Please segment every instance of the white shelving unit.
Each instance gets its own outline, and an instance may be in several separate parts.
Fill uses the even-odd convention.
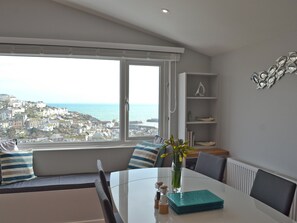
[[[178,138],[188,140],[188,131],[191,131],[193,134],[193,147],[198,149],[213,148],[217,148],[219,139],[218,136],[218,122],[219,124],[218,115],[218,74],[214,73],[185,72],[178,75],[178,80],[179,86],[178,97],[179,103],[178,110],[179,114],[178,123]],[[205,88],[205,92],[204,96],[195,96],[198,87],[200,82],[202,83]],[[208,146],[198,145],[199,141],[200,143],[215,142],[215,145]],[[213,118],[213,120],[207,120],[208,118]],[[206,120],[202,120],[200,119],[206,119]]]

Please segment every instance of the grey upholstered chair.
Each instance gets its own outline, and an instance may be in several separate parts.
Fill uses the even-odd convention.
[[[205,175],[219,181],[222,181],[223,179],[226,162],[226,158],[218,156],[213,155],[208,153],[202,152],[200,152],[198,156],[195,168],[195,171]]]
[[[98,187],[102,188],[103,191],[109,202],[111,210],[116,221],[116,223],[122,223],[123,221],[118,212],[115,212],[113,209],[113,203],[112,198],[110,193],[108,184],[106,179],[104,170],[102,164],[101,160],[97,160],[97,167],[99,175],[99,181],[98,179],[95,183],[98,196],[100,196],[99,194]],[[105,213],[109,213],[108,205],[102,206],[105,205],[101,203],[101,200],[100,202],[104,213]],[[100,186],[96,186],[99,184],[100,184]],[[104,215],[105,219],[106,218],[105,214]],[[106,220],[106,223],[110,221],[108,221]],[[99,190],[101,190],[100,188]],[[100,200],[100,197],[99,198]]]
[[[266,204],[284,214],[288,216],[289,214],[292,202],[295,192],[296,184],[287,180],[259,169],[257,172],[250,194],[254,198]]]
[[[106,195],[109,200],[111,205],[112,205],[112,201],[111,196],[108,185],[105,174],[102,164],[101,160],[97,160],[97,167],[99,175],[100,180],[104,191]]]
[[[105,222],[108,223],[117,223],[115,216],[113,212],[111,203],[110,202],[105,193],[101,183],[100,180],[96,180],[95,183],[96,189],[100,202],[104,216]]]

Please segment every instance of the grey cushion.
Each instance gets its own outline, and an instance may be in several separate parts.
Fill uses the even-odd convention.
[[[260,201],[266,204],[284,214],[288,216],[289,214],[292,202],[295,192],[296,184],[287,180],[259,169],[256,175],[251,191],[250,195]]]
[[[94,187],[95,180],[99,178],[98,173],[91,173],[89,174],[78,174],[58,176],[38,177],[34,179],[27,181],[20,182],[8,185],[4,185],[0,186],[0,194],[7,193],[30,192],[40,191],[59,190],[71,189],[86,188]],[[109,174],[107,174],[107,181],[109,181]]]

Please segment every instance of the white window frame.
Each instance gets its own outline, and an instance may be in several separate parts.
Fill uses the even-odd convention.
[[[159,124],[158,131],[160,135],[167,131],[164,122],[165,124],[164,118],[166,117],[165,106],[165,90],[164,92],[165,84],[165,76],[164,69],[165,63],[160,61],[131,60],[128,60],[116,58],[97,57],[94,59],[110,60],[108,59],[116,60],[120,61],[120,72],[119,76],[120,80],[120,92],[119,103],[120,111],[119,109],[120,117],[120,135],[118,140],[113,141],[95,142],[97,141],[85,142],[61,142],[29,143],[19,144],[18,146],[21,148],[32,148],[38,150],[48,150],[73,149],[107,148],[121,146],[119,147],[132,146],[142,140],[152,140],[155,136],[129,137],[128,131],[129,129],[128,124],[128,114],[126,106],[126,99],[128,98],[129,84],[129,65],[137,65],[156,66],[160,66],[159,73]],[[58,57],[53,55],[51,56],[47,55],[44,57]],[[30,55],[26,54],[25,56],[37,56],[35,55]],[[75,56],[76,58],[80,58],[79,56]]]
[[[129,113],[128,109],[129,103],[128,98],[129,100],[129,66],[132,65],[155,66],[157,66],[160,68],[159,71],[159,100],[158,125],[158,131],[161,136],[164,131],[164,123],[162,114],[164,114],[164,103],[165,105],[164,97],[162,89],[165,87],[164,82],[165,84],[164,71],[164,63],[163,63],[159,61],[151,61],[131,60],[127,60],[125,64],[125,71],[124,75],[125,79],[124,84],[125,84],[124,89],[125,87],[124,100],[124,109],[125,121],[124,136],[126,140],[126,141],[149,140],[153,139],[154,136],[131,137],[129,137]]]

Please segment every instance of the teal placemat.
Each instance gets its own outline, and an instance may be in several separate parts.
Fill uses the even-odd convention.
[[[224,200],[220,198],[211,192],[207,190],[196,190],[198,191],[193,191],[178,193],[168,193],[167,197],[170,205],[175,212],[179,214],[201,211],[216,209],[223,208]]]

